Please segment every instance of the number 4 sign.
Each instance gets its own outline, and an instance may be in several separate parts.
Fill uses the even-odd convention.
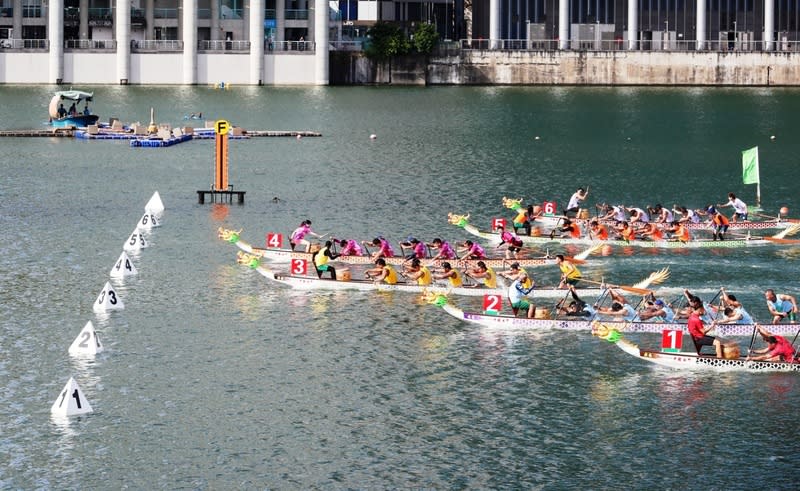
[[[679,352],[682,346],[682,342],[683,330],[670,330],[666,329],[662,331],[662,352]]]
[[[282,242],[283,238],[282,234],[278,233],[266,233],[266,248],[282,248]]]

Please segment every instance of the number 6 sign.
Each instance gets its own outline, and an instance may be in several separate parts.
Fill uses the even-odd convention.
[[[542,205],[543,214],[547,216],[551,216],[555,215],[557,211],[557,207],[556,202],[552,201],[545,201]]]

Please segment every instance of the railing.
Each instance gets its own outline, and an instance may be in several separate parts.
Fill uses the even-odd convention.
[[[183,51],[183,41],[177,40],[131,40],[131,48],[132,52],[179,52]]]
[[[198,51],[223,51],[246,52],[250,51],[250,42],[241,40],[231,41],[224,41],[202,40],[198,42]]]
[[[790,52],[800,51],[800,41],[784,41],[779,39],[771,42],[772,48],[768,51],[766,41],[715,41],[704,41],[702,50],[698,50],[698,41],[692,40],[676,40],[672,39],[635,41],[633,49],[629,50],[629,43],[627,39],[606,40],[590,39],[572,39],[565,42],[567,48],[561,51],[647,51],[692,52],[698,51],[715,52],[759,52],[763,51]],[[439,55],[456,54],[461,51],[478,50],[511,51],[560,51],[561,42],[555,39],[545,40],[483,39],[463,39],[456,42],[448,43],[442,43],[436,48]]]
[[[307,20],[309,11],[308,9],[285,9],[285,20]]]
[[[0,17],[13,17],[13,7],[0,7]]]
[[[329,44],[330,49],[334,51],[362,51],[364,42],[362,41],[330,41]]]
[[[13,49],[44,50],[49,49],[49,41],[45,39],[0,39],[0,50]]]
[[[178,8],[153,8],[154,19],[178,19]]]
[[[302,52],[313,53],[315,49],[315,43],[308,41],[273,41],[265,40],[265,50],[275,52]]]
[[[82,49],[105,50],[111,51],[116,50],[116,40],[93,40],[71,39],[69,40],[65,40],[64,45],[65,49]]]

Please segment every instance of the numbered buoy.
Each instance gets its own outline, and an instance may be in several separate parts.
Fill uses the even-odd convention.
[[[71,377],[51,407],[51,414],[59,416],[73,416],[92,413],[93,409],[75,380]]]
[[[103,347],[91,321],[88,321],[87,323],[69,348],[68,353],[73,356],[88,355],[94,355],[103,351]]]
[[[124,244],[122,248],[126,251],[138,251],[144,248],[148,247],[147,241],[142,233],[141,233],[137,227],[132,233]]]
[[[161,199],[158,191],[155,191],[150,199],[145,206],[145,212],[148,212],[152,214],[160,215],[164,212],[165,208]]]
[[[158,217],[155,213],[149,212],[145,212],[141,218],[137,226],[137,230],[149,230],[156,227],[160,227],[160,222]]]
[[[124,304],[109,282],[106,282],[105,286],[98,296],[93,305],[93,311],[98,313],[113,310],[120,310],[124,309]]]
[[[123,278],[127,276],[136,275],[137,271],[133,263],[127,254],[123,251],[119,257],[117,261],[112,268],[109,275],[113,278]]]

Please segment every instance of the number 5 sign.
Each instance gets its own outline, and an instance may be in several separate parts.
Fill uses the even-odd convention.
[[[494,218],[492,221],[491,230],[495,230],[502,227],[504,230],[506,226],[506,219],[504,218]]]

